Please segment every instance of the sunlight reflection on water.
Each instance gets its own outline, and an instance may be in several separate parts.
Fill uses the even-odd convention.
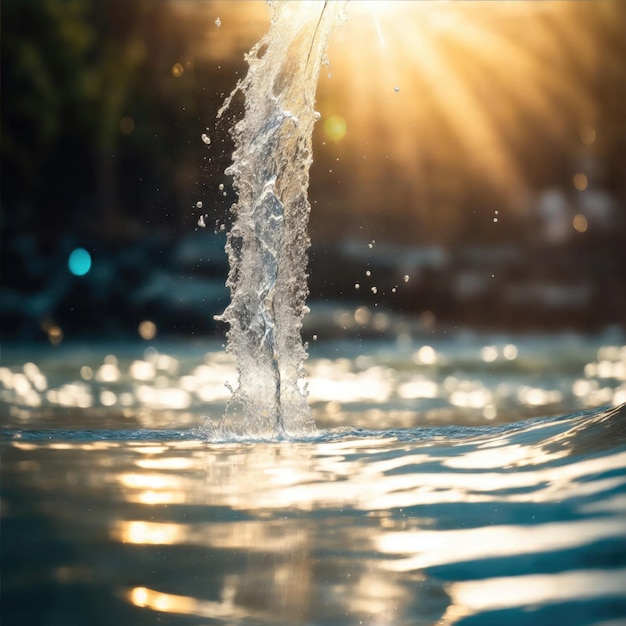
[[[460,336],[436,338],[418,348],[389,341],[321,343],[314,346],[307,364],[309,400],[319,426],[336,426],[351,422],[350,413],[357,411],[361,427],[410,427],[419,423],[449,423],[460,412],[474,423],[503,422],[523,416],[564,413],[604,405],[618,405],[626,400],[626,347],[621,336],[618,343],[566,335],[549,337],[519,337],[515,343],[488,336]],[[198,411],[207,411],[215,419],[222,414],[231,394],[228,386],[236,383],[235,361],[217,345],[208,352],[181,344],[160,348],[121,348],[118,355],[99,347],[86,353],[68,346],[43,354],[39,362],[9,350],[0,371],[0,410],[27,424],[41,423],[47,407],[90,410],[115,409],[126,422],[136,421],[147,428],[172,426],[165,421],[177,414],[179,427],[192,422]]]
[[[25,587],[57,600],[12,613],[24,623],[38,623],[51,615],[62,623],[98,623],[102,614],[118,623],[151,624],[157,616],[167,624],[287,624],[297,626],[522,624],[531,615],[533,624],[551,626],[559,615],[569,624],[590,626],[626,616],[624,587],[626,532],[626,436],[623,407],[584,410],[601,389],[614,402],[624,390],[624,348],[613,338],[516,338],[516,358],[503,357],[511,338],[468,336],[463,339],[429,338],[430,351],[389,341],[317,344],[310,360],[311,399],[320,430],[309,438],[278,442],[240,438],[213,442],[202,428],[204,413],[219,418],[229,393],[223,379],[235,373],[227,354],[186,345],[151,347],[142,354],[133,346],[107,347],[9,355],[0,373],[4,419],[2,433],[3,589],[10,611]],[[523,404],[522,388],[561,392],[559,403],[544,405]],[[487,393],[497,415],[484,415],[484,406],[462,406],[452,400],[480,389]],[[184,390],[186,406],[161,408],[146,391]],[[133,397],[130,403],[101,404],[102,392]],[[523,419],[549,410],[558,416]],[[87,589],[89,602],[71,591]],[[78,403],[87,395],[92,403],[85,409]],[[67,397],[68,407],[52,400]]]
[[[80,580],[111,605],[108,613],[123,623],[149,624],[155,616],[171,615],[168,624],[203,623],[189,618],[211,619],[219,624],[463,624],[474,615],[487,623],[504,623],[534,607],[533,624],[554,623],[540,611],[580,611],[577,624],[595,624],[599,615],[625,616],[626,596],[623,591],[626,500],[624,407],[609,411],[531,420],[496,427],[444,427],[396,431],[330,430],[307,440],[285,442],[249,441],[209,442],[190,431],[158,440],[156,431],[137,431],[116,442],[112,431],[84,431],[58,439],[48,431],[15,432],[3,441],[3,530],[12,536],[6,559],[26,558],[36,579],[58,591]],[[72,546],[71,556],[48,559],[31,541],[28,519],[39,526],[38,537],[63,555],[65,546]],[[54,609],[70,623],[74,611],[97,611],[74,602]],[[10,567],[3,583],[10,594],[23,584]],[[518,612],[506,617],[487,618],[500,611]]]

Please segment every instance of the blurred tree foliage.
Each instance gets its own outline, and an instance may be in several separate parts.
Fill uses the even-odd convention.
[[[211,84],[207,98],[206,68],[196,67],[188,49],[199,26],[185,20],[165,2],[106,0],[38,0],[34,1],[8,0],[2,5],[2,139],[1,143],[3,229],[28,230],[42,242],[52,245],[65,228],[121,239],[141,235],[147,224],[176,229],[188,218],[178,210],[182,203],[191,203],[192,194],[198,194],[200,164],[207,156],[206,146],[200,141],[201,131],[213,117],[223,90]],[[215,157],[222,172],[228,157],[224,151]],[[182,70],[177,73],[172,69],[176,63]]]
[[[134,324],[128,297],[156,271],[182,272],[163,242],[193,231],[201,214],[208,225],[226,219],[234,198],[224,171],[233,153],[229,127],[242,111],[240,97],[221,122],[216,122],[216,112],[247,68],[243,56],[267,28],[266,3],[208,0],[1,0],[0,219],[3,293],[15,292],[14,316],[73,315],[67,326],[98,316],[105,324],[107,315]],[[315,158],[311,174],[311,293],[319,298],[354,297],[353,285],[367,259],[346,260],[336,243],[345,239],[441,246],[460,255],[446,270],[426,272],[421,283],[412,277],[404,310],[428,309],[451,320],[469,310],[456,301],[451,283],[468,268],[467,247],[508,246],[521,250],[524,267],[499,270],[489,297],[497,298],[509,279],[523,285],[549,280],[559,285],[586,281],[608,313],[591,312],[602,321],[624,320],[626,207],[626,2],[620,0],[561,2],[569,21],[561,23],[557,13],[542,23],[550,49],[556,51],[556,69],[533,48],[537,32],[506,18],[499,23],[503,36],[521,48],[527,43],[535,61],[551,66],[537,98],[551,95],[550,81],[566,77],[586,101],[582,111],[566,98],[550,100],[550,116],[535,115],[520,96],[527,84],[477,46],[478,55],[466,54],[453,30],[445,44],[456,50],[454,69],[466,71],[482,112],[497,123],[498,135],[519,167],[526,187],[521,192],[493,184],[494,175],[475,157],[484,146],[459,143],[451,116],[420,90],[404,109],[394,109],[392,88],[379,107],[371,90],[376,76],[358,61],[368,42],[353,46],[356,59],[345,53],[345,82],[339,82],[339,61],[331,56],[334,80],[320,79],[317,107],[323,118],[315,128]],[[589,190],[609,197],[612,211],[601,228],[575,231],[570,218],[581,209],[583,196],[573,185],[573,175],[582,170],[589,173]],[[545,190],[555,190],[567,203],[569,235],[556,245],[541,238],[542,218],[536,206]],[[78,244],[100,254],[89,277],[96,299],[78,290],[71,298],[55,281],[68,282],[67,255]],[[344,115],[350,129],[344,142],[331,142],[324,134],[324,119],[333,114]],[[493,301],[476,300],[474,322],[488,309],[499,315]],[[389,129],[395,125],[402,135],[402,146],[394,145]],[[476,270],[490,277],[494,273],[490,260]],[[421,126],[415,112],[417,99],[424,113]],[[584,130],[593,129],[594,141],[583,141]],[[411,47],[410,32],[396,43]],[[450,98],[450,109],[456,116],[460,104]],[[512,3],[489,3],[505,12]],[[363,85],[365,92],[351,93],[355,83]],[[210,146],[200,140],[203,133],[210,135]],[[213,271],[223,270],[213,255]],[[483,2],[473,7],[483,13]]]
[[[243,15],[241,37],[207,39],[217,13],[229,3],[139,0],[3,0],[2,8],[1,73],[2,77],[1,202],[3,233],[28,231],[50,247],[65,230],[118,241],[162,230],[174,231],[192,226],[199,217],[192,207],[202,199],[208,222],[224,218],[233,199],[214,192],[230,159],[231,146],[228,128],[232,116],[215,126],[215,113],[245,67],[243,54],[259,37],[260,28]],[[512,202],[477,170],[476,163],[458,149],[434,106],[409,158],[389,144],[384,124],[368,119],[367,138],[356,134],[341,144],[323,143],[323,125],[316,125],[316,151],[311,180],[313,238],[378,237],[412,242],[433,241],[454,246],[471,239],[488,243],[493,238],[517,238],[521,213],[501,216],[498,229],[488,228],[495,208],[506,208]],[[580,90],[589,94],[588,122],[597,128],[598,141],[588,150],[596,161],[593,183],[611,192],[621,206],[626,200],[626,144],[624,77],[626,2],[605,1],[572,3],[570,18],[601,46],[602,57],[591,61],[578,50],[578,41],[556,23],[549,25],[561,55],[562,71],[570,73]],[[559,102],[552,128],[528,112],[512,123],[500,123],[501,134],[523,170],[530,197],[515,200],[528,206],[534,194],[552,186],[575,193],[570,180],[583,158],[577,119],[567,101]],[[318,106],[324,116],[341,110],[347,95],[321,81]],[[492,85],[468,57],[482,103],[488,108],[495,99]],[[513,24],[504,22],[512,38],[520,35]],[[206,131],[212,138],[208,148],[199,138]],[[524,35],[532,45],[533,32]]]

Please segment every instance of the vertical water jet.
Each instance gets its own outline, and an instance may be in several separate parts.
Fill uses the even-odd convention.
[[[291,2],[283,0],[270,3],[271,21],[269,32],[245,56],[250,68],[219,112],[220,117],[238,91],[245,97],[245,114],[232,131],[235,144],[232,164],[225,172],[233,177],[239,201],[232,207],[234,219],[226,244],[230,267],[227,284],[231,293],[231,302],[219,319],[228,324],[228,349],[236,357],[239,381],[219,429],[258,436],[280,437],[305,434],[316,430],[307,401],[303,380],[306,351],[301,338],[302,319],[306,311],[307,283],[307,252],[310,242],[307,230],[310,207],[307,194],[312,153],[312,130],[319,116],[314,109],[315,94],[320,69],[331,30],[343,14],[346,2]]]

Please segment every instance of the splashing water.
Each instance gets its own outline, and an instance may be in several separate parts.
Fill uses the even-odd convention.
[[[314,99],[320,67],[330,31],[343,15],[345,2],[281,2],[270,3],[272,14],[270,30],[248,53],[249,71],[227,100],[217,116],[222,115],[238,91],[245,95],[245,116],[233,129],[235,148],[232,165],[225,171],[234,178],[239,201],[233,208],[235,219],[226,244],[230,267],[227,284],[231,292],[231,303],[219,319],[229,324],[228,345],[237,360],[239,383],[219,430],[227,432],[226,420],[229,416],[235,432],[274,437],[304,434],[315,430],[302,379],[306,350],[300,337],[308,292],[306,266],[309,243],[307,228],[310,205],[307,198],[309,171],[312,160],[312,130],[319,116],[314,110]]]

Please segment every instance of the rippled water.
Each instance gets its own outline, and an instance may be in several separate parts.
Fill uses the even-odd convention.
[[[306,439],[282,441],[211,440],[199,406],[218,419],[225,401],[224,379],[236,372],[225,354],[182,344],[141,349],[136,346],[70,346],[44,351],[4,350],[2,380],[2,562],[3,624],[280,624],[299,625],[532,624],[617,625],[626,621],[626,408],[620,404],[625,388],[626,349],[615,337],[586,338],[570,336],[505,339],[465,334],[408,345],[391,341],[364,343],[356,341],[315,346],[309,363],[312,403],[319,430]]]

